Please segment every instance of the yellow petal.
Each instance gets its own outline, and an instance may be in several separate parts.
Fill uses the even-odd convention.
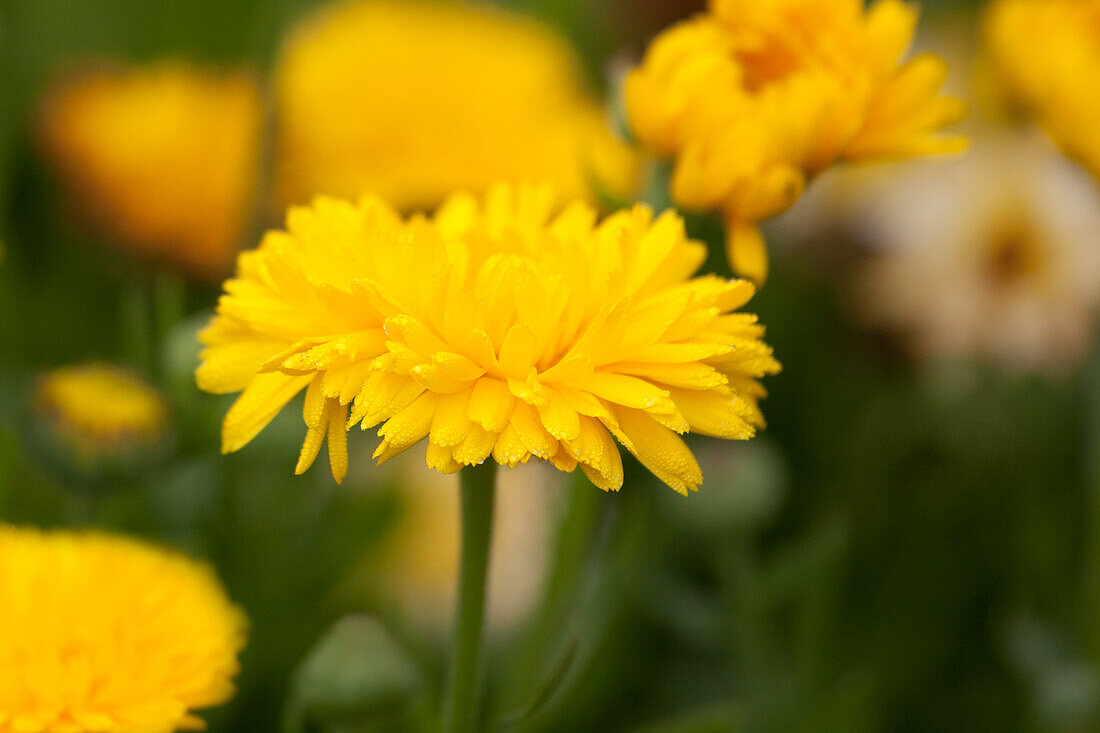
[[[515,324],[508,330],[500,349],[499,358],[500,365],[505,375],[518,379],[524,379],[535,362],[536,358],[536,340],[532,329],[525,324]]]
[[[339,405],[337,401],[330,401],[329,420],[327,434],[328,452],[331,472],[337,484],[341,484],[346,475],[348,468],[347,433],[347,407]]]
[[[295,469],[295,475],[303,475],[314,463],[325,438],[327,430],[327,425],[324,427],[314,427],[308,428],[298,459]]]
[[[390,417],[406,407],[425,390],[416,380],[403,375],[381,372],[374,372],[369,377],[363,389],[356,398],[353,412],[348,426],[361,422],[362,429],[366,429]]]
[[[872,53],[875,61],[873,72],[879,78],[885,77],[909,47],[912,41],[918,17],[918,13],[915,7],[900,0],[877,0],[869,8],[866,21],[867,47]]]
[[[268,424],[283,407],[311,381],[312,375],[292,377],[277,373],[256,375],[230,409],[224,420],[222,428],[222,453],[235,452],[245,445]]]
[[[303,420],[308,428],[322,428],[322,423],[328,421],[325,412],[328,402],[324,394],[323,387],[324,373],[316,373],[312,378],[307,389],[303,405]]]
[[[203,391],[219,394],[231,393],[245,389],[252,377],[256,375],[273,354],[285,347],[285,342],[258,338],[253,334],[239,334],[226,337],[232,339],[204,349],[201,357],[202,363],[196,372],[196,383]]]
[[[521,463],[526,463],[532,454],[520,437],[519,430],[510,422],[497,437],[493,449],[493,455],[496,461],[502,465],[513,467]]]
[[[426,462],[429,467],[442,473],[448,474],[458,472],[464,465],[453,459],[451,448],[440,446],[429,442],[426,451]]]
[[[568,473],[576,469],[578,462],[564,450],[559,449],[557,453],[549,459],[552,465],[559,470]]]
[[[673,398],[690,426],[692,432],[725,439],[745,440],[754,436],[756,431],[754,427],[749,421],[752,417],[752,412],[743,401],[732,395],[681,389],[672,389]]]
[[[495,444],[496,434],[485,430],[477,425],[472,425],[461,444],[452,449],[452,455],[455,461],[465,465],[480,465],[491,453]]]
[[[614,373],[598,372],[574,386],[609,402],[629,407],[643,409],[660,409],[667,405],[669,413],[673,408],[669,400],[668,392],[642,379]]]
[[[475,380],[484,374],[485,370],[463,355],[450,352],[438,352],[432,355],[432,361],[444,374],[458,381],[467,382]]]
[[[617,436],[642,464],[673,489],[684,495],[696,490],[702,482],[702,474],[697,462],[685,443],[676,433],[659,424],[650,416],[640,410],[614,409],[618,423]]]
[[[550,389],[550,398],[547,404],[538,408],[542,424],[553,437],[560,440],[572,440],[578,436],[580,429],[580,421],[578,413],[570,407],[561,393],[556,390]]]
[[[514,427],[521,442],[530,453],[540,458],[547,459],[557,452],[557,442],[543,427],[539,419],[537,410],[533,406],[520,402],[515,405],[509,423]]]
[[[731,268],[738,274],[750,279],[759,287],[766,281],[769,267],[766,244],[760,229],[753,223],[730,220],[727,224],[726,238],[727,254]]]
[[[385,422],[379,430],[378,435],[384,439],[375,452],[374,457],[380,464],[418,442],[428,435],[436,406],[439,401],[439,395],[428,392],[419,396],[409,405]]]
[[[720,389],[728,384],[728,379],[712,366],[696,362],[692,363],[670,364],[625,362],[615,365],[616,370],[621,373],[645,378],[665,385],[700,390]]]
[[[303,415],[307,428],[307,433],[303,443],[295,470],[295,475],[301,475],[314,463],[327,432],[330,418],[331,406],[334,401],[325,398],[321,390],[322,374],[317,374],[311,382],[307,390],[304,402]]]
[[[604,490],[617,491],[623,484],[623,468],[618,448],[605,427],[598,420],[588,417],[581,417],[580,428],[576,439],[562,442],[568,453],[581,464],[586,476],[598,487]]]
[[[492,432],[500,432],[505,428],[512,410],[515,398],[505,383],[499,380],[490,378],[482,378],[476,382],[470,395],[467,416],[471,420]]]
[[[470,390],[462,392],[446,395],[440,398],[435,410],[429,435],[430,442],[443,447],[453,447],[459,445],[465,439],[473,424],[467,416],[470,394]]]

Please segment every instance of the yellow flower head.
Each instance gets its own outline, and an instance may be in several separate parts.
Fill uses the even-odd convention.
[[[1100,93],[1100,0],[1000,0],[991,6],[986,21],[986,44],[991,65],[1012,101],[1033,114],[1068,154],[1081,161],[1100,177]]]
[[[878,0],[866,10],[861,0],[712,0],[710,11],[665,30],[651,45],[641,66],[630,73],[625,88],[627,115],[635,135],[653,151],[675,159],[670,191],[676,204],[696,210],[722,209],[727,217],[729,257],[735,270],[760,282],[767,276],[767,255],[757,222],[779,214],[796,201],[809,180],[837,161],[902,157],[960,150],[961,141],[934,137],[940,128],[961,118],[965,107],[958,101],[937,96],[946,76],[946,64],[935,56],[921,55],[906,63],[899,62],[911,41],[918,13],[900,0]]]
[[[197,379],[202,388],[215,392],[244,391],[224,420],[223,449],[230,452],[244,446],[299,390],[306,389],[304,416],[308,431],[297,471],[309,467],[327,433],[333,473],[339,481],[346,471],[345,429],[357,423],[365,428],[381,423],[376,457],[382,462],[428,437],[427,463],[445,473],[492,458],[506,466],[544,458],[566,472],[579,466],[599,488],[617,490],[624,480],[615,438],[661,479],[684,494],[702,481],[696,461],[678,434],[693,431],[725,438],[749,438],[762,420],[756,404],[763,391],[756,379],[778,369],[754,316],[731,312],[751,299],[752,284],[709,276],[690,278],[705,259],[705,245],[686,238],[681,219],[672,211],[655,218],[645,206],[621,211],[599,222],[592,207],[580,201],[559,209],[549,188],[493,186],[483,200],[462,193],[449,198],[431,220],[418,215],[405,221],[378,199],[366,198],[357,205],[326,198],[289,212],[286,231],[268,232],[258,250],[241,254],[237,279],[228,282],[214,322],[200,337],[207,345]]]
[[[104,364],[94,363],[55,369],[38,377],[35,394],[35,409],[50,421],[52,431],[72,447],[75,454],[83,460],[159,443],[166,430],[169,414],[168,406],[161,394],[137,377],[119,368]]]
[[[257,84],[246,72],[224,75],[196,69],[177,62],[165,62],[143,68],[87,71],[57,85],[48,93],[41,108],[39,136],[44,152],[58,171],[75,201],[110,236],[137,256],[173,265],[194,276],[220,277],[231,262],[247,220],[259,150],[261,111]]]
[[[483,193],[494,180],[547,180],[569,197],[593,197],[593,182],[626,197],[637,183],[637,157],[610,132],[604,113],[584,89],[576,56],[565,40],[543,25],[500,9],[435,0],[360,0],[331,6],[302,25],[287,43],[277,70],[280,125],[277,191],[280,205],[304,204],[318,194],[357,198],[367,193],[381,196],[402,211],[435,207],[454,189]]]
[[[244,614],[231,604],[210,568],[170,551],[116,536],[0,527],[0,733],[169,733],[181,729],[201,729],[204,723],[192,711],[223,703],[235,692],[231,679],[238,671],[237,655],[244,643]]]

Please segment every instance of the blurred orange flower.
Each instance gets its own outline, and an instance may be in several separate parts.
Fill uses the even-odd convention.
[[[193,276],[216,279],[229,267],[242,236],[251,204],[260,146],[261,106],[257,82],[248,72],[218,73],[168,61],[141,68],[89,70],[57,83],[42,100],[37,130],[42,149],[78,207],[118,244],[138,257],[173,266]]]

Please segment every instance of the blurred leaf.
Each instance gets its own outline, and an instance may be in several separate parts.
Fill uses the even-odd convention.
[[[515,730],[531,722],[545,707],[562,685],[571,669],[577,653],[578,643],[575,639],[568,646],[555,663],[547,677],[537,688],[533,699],[526,708],[504,717],[499,726],[502,730]]]
[[[694,532],[723,533],[753,532],[762,530],[780,511],[787,493],[787,473],[781,452],[766,435],[745,444],[732,444],[704,438],[692,441],[692,447],[702,467],[705,481],[699,492],[685,501],[680,496],[666,495],[660,497],[662,503]]]
[[[701,707],[659,722],[636,729],[636,733],[730,733],[747,730],[747,720],[744,705],[737,703],[726,703]]]
[[[1090,729],[1095,725],[1100,708],[1100,670],[1084,661],[1052,627],[1028,616],[1017,616],[1008,624],[1003,636],[1006,649],[1011,659],[1029,683],[1038,717],[1045,730],[1057,731]]]
[[[354,615],[341,618],[313,647],[294,675],[286,725],[288,731],[303,731],[307,723],[327,726],[333,724],[363,722],[407,705],[419,687],[419,672],[408,653],[377,620],[367,616]]]

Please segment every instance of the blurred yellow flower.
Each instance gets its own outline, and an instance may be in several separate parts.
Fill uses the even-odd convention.
[[[706,257],[704,244],[686,239],[681,219],[671,210],[656,218],[645,206],[619,212],[598,223],[593,208],[578,201],[560,210],[551,189],[497,185],[482,200],[463,193],[450,197],[431,220],[418,215],[406,221],[378,199],[366,198],[357,205],[327,198],[289,212],[286,231],[269,232],[257,250],[240,255],[238,278],[228,282],[213,324],[200,336],[206,345],[197,377],[201,388],[217,393],[244,391],[223,422],[223,451],[235,451],[250,441],[293,396],[306,388],[304,416],[308,432],[296,471],[308,469],[327,434],[332,472],[339,481],[347,471],[346,428],[359,422],[364,429],[382,422],[376,458],[382,462],[428,437],[427,463],[445,473],[488,459],[512,466],[536,456],[567,472],[579,465],[594,484],[608,491],[620,488],[624,473],[613,435],[660,479],[684,494],[703,480],[694,458],[678,434],[692,431],[725,438],[749,438],[763,421],[756,402],[765,393],[756,379],[779,370],[754,315],[731,312],[752,298],[753,285],[712,276],[690,279]]]
[[[232,677],[238,672],[237,656],[244,643],[245,620],[242,612],[231,604],[210,568],[178,554],[127,538],[88,533],[50,532],[0,526],[0,733],[160,733],[205,727],[193,711],[222,703],[233,695]]]
[[[863,0],[711,0],[709,11],[665,30],[651,45],[641,66],[630,73],[625,86],[627,115],[634,134],[655,153],[675,159],[670,192],[677,205],[696,210],[722,209],[727,219],[727,247],[732,268],[761,283],[768,270],[767,252],[757,222],[783,212],[798,199],[808,181],[837,161],[903,157],[961,150],[962,140],[936,138],[936,131],[964,116],[962,102],[938,96],[947,74],[946,63],[928,53],[901,64],[917,23],[917,10],[899,0],[878,0],[865,10]]]
[[[78,458],[87,460],[99,456],[156,444],[163,436],[167,428],[169,409],[164,397],[151,386],[129,372],[107,364],[92,363],[58,368],[43,374],[38,378],[35,393],[35,406],[39,414],[49,419],[52,431],[70,446]]]
[[[1100,0],[999,0],[989,8],[985,27],[986,45],[991,65],[1011,101],[1034,115],[1068,154],[1080,160],[1100,177],[1100,33]]]
[[[41,105],[38,130],[41,146],[79,208],[121,246],[137,256],[179,268],[194,276],[214,278],[224,275],[244,233],[251,205],[260,145],[261,108],[257,83],[248,73],[221,74],[170,61],[139,68],[90,70],[63,81],[48,92]]]
[[[852,207],[860,212],[862,238],[875,246],[876,259],[861,276],[858,310],[871,325],[893,328],[907,335],[914,350],[923,356],[976,357],[988,359],[1014,370],[1063,371],[1080,363],[1089,347],[1100,302],[1100,193],[1086,174],[1068,161],[1045,138],[1002,136],[987,132],[969,155],[957,160],[923,164],[878,182]]]
[[[489,6],[432,0],[361,0],[333,5],[303,24],[288,41],[277,68],[279,126],[277,188],[280,206],[308,203],[318,193],[352,198],[376,194],[403,211],[435,207],[454,189],[482,193],[496,180],[550,181],[568,197],[592,198],[599,187],[627,198],[637,183],[639,164],[634,153],[613,135],[599,105],[584,90],[577,57],[565,40],[533,20]]]

